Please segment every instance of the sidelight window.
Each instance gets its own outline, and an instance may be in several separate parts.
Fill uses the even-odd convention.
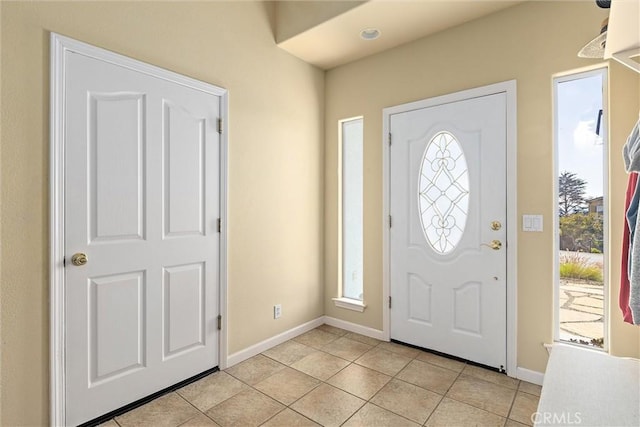
[[[363,301],[363,118],[357,118],[345,120],[340,122],[341,158],[341,201],[342,275],[341,279],[342,285],[342,298]]]
[[[554,97],[555,119],[554,128],[556,159],[556,220],[555,233],[558,250],[555,254],[556,263],[555,312],[555,339],[563,341],[607,350],[607,302],[608,288],[606,271],[607,265],[607,162],[607,126],[605,105],[607,81],[607,68],[602,68],[591,71],[554,78]]]

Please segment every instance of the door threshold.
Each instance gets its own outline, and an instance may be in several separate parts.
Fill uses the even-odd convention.
[[[135,401],[122,407],[105,414],[79,425],[78,427],[94,427],[106,422],[115,417],[123,414],[146,404],[166,394],[170,393],[220,370],[216,365],[216,367],[209,369],[159,391]]]
[[[444,353],[434,350],[406,343],[393,339],[389,340],[394,343],[402,345],[416,349],[449,359],[465,363],[474,366],[486,369],[488,370],[506,375],[506,371],[501,369],[476,362],[456,356]]]

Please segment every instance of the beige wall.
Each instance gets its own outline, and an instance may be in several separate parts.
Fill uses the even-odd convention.
[[[529,213],[544,215],[545,230],[541,233],[518,233],[518,326],[518,366],[540,372],[545,370],[547,355],[541,344],[552,340],[553,262],[553,161],[551,80],[552,74],[590,65],[595,62],[577,58],[576,52],[597,33],[601,21],[606,13],[591,2],[528,2],[501,12],[359,61],[329,71],[326,78],[325,245],[326,315],[382,330],[382,108],[507,80],[517,79],[518,137],[518,215]],[[338,296],[337,120],[363,114],[365,123],[364,184],[364,226],[365,234],[364,299],[368,306],[363,314],[334,307],[330,297]],[[621,323],[617,308],[617,288],[620,260],[622,204],[627,178],[620,161],[621,147],[638,114],[638,75],[616,64],[611,70],[611,220],[612,248],[611,346],[615,354],[639,356],[639,329]]]
[[[50,30],[227,88],[230,94],[229,159],[229,310],[229,350],[230,354],[323,315],[323,155],[324,73],[277,48],[272,38],[272,4],[204,2],[182,3],[154,2],[58,3],[2,2],[2,33],[1,192],[1,325],[1,425],[46,425],[49,408],[48,194],[49,34]],[[283,305],[283,317],[272,321],[272,306],[277,302]]]

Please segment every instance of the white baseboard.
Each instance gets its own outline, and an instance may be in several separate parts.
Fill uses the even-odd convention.
[[[328,325],[336,327],[352,332],[367,336],[376,339],[385,341],[384,335],[383,331],[378,330],[360,325],[335,318],[327,316],[324,316],[324,323]]]
[[[544,373],[539,372],[519,367],[516,367],[516,378],[520,380],[526,381],[531,383],[536,384],[541,386],[543,383]]]
[[[265,351],[273,347],[298,336],[315,328],[324,324],[324,315],[318,318],[293,328],[242,350],[228,356],[226,368],[230,367]]]

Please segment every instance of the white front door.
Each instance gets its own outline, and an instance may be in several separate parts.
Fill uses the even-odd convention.
[[[390,253],[391,339],[434,350],[500,369],[506,369],[506,217],[506,93],[498,93],[421,108],[415,108],[389,115],[389,127],[392,139],[390,150],[390,210],[392,225],[390,232]]]
[[[73,425],[92,419],[216,366],[218,362],[219,265],[220,167],[220,135],[217,128],[221,105],[221,97],[150,73],[144,67],[140,70],[110,62],[75,52],[65,52],[64,128],[65,172],[64,238],[65,256],[65,329],[66,423]]]

